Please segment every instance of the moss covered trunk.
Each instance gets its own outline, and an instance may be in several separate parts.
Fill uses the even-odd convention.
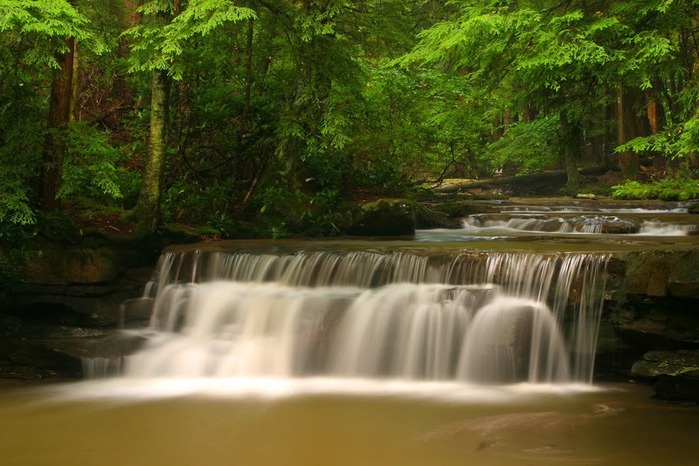
[[[145,169],[143,183],[136,207],[138,226],[137,230],[139,235],[146,236],[152,233],[158,228],[160,221],[161,182],[163,177],[166,145],[168,86],[168,77],[166,71],[156,70],[153,73],[151,96],[151,115],[149,141],[149,156]]]

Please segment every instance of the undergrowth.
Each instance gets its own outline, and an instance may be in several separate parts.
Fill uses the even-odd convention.
[[[699,180],[681,177],[683,178],[669,178],[658,180],[648,183],[644,183],[637,181],[627,181],[620,185],[616,185],[612,187],[612,198],[616,199],[635,200],[642,200],[659,199],[669,201],[682,201],[694,199],[699,199]]]

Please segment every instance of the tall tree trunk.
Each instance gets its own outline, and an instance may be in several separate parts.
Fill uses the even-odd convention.
[[[617,87],[617,145],[621,146],[629,141],[628,132],[630,127],[628,106],[625,99],[623,86]],[[619,153],[619,168],[623,175],[627,177],[632,177],[638,174],[640,167],[638,155],[633,152],[627,150]]]
[[[651,133],[653,135],[657,134],[660,130],[658,113],[658,104],[657,100],[655,96],[650,96],[647,107],[647,115],[650,127]]]
[[[56,210],[59,206],[57,196],[61,185],[62,167],[66,147],[65,140],[61,135],[66,129],[75,109],[74,98],[77,91],[77,82],[76,63],[77,43],[74,38],[69,38],[66,42],[69,51],[57,55],[56,59],[60,66],[52,82],[49,105],[48,124],[48,129],[43,156],[43,166],[41,180],[42,211],[49,212]]]
[[[112,86],[112,91],[116,99],[118,105],[130,105],[133,103],[132,90],[126,78],[126,74],[122,73],[115,74]],[[141,21],[142,13],[136,11],[141,4],[141,0],[123,0],[125,13],[122,21],[124,29],[134,27]],[[117,53],[117,57],[125,61],[129,54],[130,39],[123,35],[118,38]]]
[[[254,26],[254,18],[248,18],[248,27],[246,41],[246,60],[245,58],[246,75],[244,103],[243,119],[247,118],[250,109],[253,75],[253,48]]]
[[[581,158],[582,132],[580,125],[569,121],[568,117],[565,113],[561,113],[559,117],[563,139],[562,149],[567,177],[567,182],[566,186],[569,190],[573,190],[582,185],[583,179],[582,175],[578,172],[578,162]]]
[[[143,183],[135,210],[138,222],[137,232],[138,236],[147,236],[155,232],[160,223],[161,184],[164,171],[167,125],[169,79],[165,70],[154,70],[152,78],[151,101],[151,115],[149,141],[149,156],[145,169]]]

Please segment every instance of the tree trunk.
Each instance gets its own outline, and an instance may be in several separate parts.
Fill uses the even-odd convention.
[[[137,232],[138,236],[148,236],[156,231],[160,223],[161,182],[163,177],[165,157],[168,107],[168,83],[169,79],[166,72],[161,70],[154,70],[153,74],[151,94],[151,115],[149,141],[149,156],[145,169],[143,183],[135,210],[138,223]]]
[[[561,131],[563,136],[562,147],[563,156],[567,175],[567,182],[566,187],[570,190],[574,190],[582,184],[583,178],[578,169],[578,162],[581,158],[582,132],[579,124],[571,123],[565,113],[561,113],[560,118]]]
[[[657,99],[653,95],[649,99],[647,109],[647,114],[651,132],[652,136],[658,133],[660,129],[659,123]]]
[[[43,156],[43,166],[41,180],[41,188],[42,208],[43,212],[52,212],[60,206],[57,197],[61,184],[62,166],[66,148],[65,139],[59,134],[65,131],[68,123],[74,115],[74,97],[77,90],[77,75],[75,71],[75,65],[77,46],[75,38],[70,38],[65,42],[69,50],[55,57],[60,67],[52,82],[49,105],[48,124],[48,129]]]
[[[249,17],[248,23],[248,27],[246,41],[246,57],[245,61],[246,73],[245,89],[244,102],[243,119],[247,118],[250,108],[253,74],[253,48],[254,26],[254,19]]]
[[[628,132],[630,127],[628,119],[629,114],[625,100],[623,87],[619,86],[617,90],[617,145],[620,146],[627,143],[629,139]],[[623,175],[627,177],[632,177],[638,174],[640,167],[638,155],[633,152],[627,150],[619,153],[619,168]]]

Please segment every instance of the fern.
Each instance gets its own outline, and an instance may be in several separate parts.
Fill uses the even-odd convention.
[[[98,131],[84,122],[77,122],[70,125],[67,138],[67,152],[63,166],[63,182],[58,194],[58,198],[67,198],[73,196],[104,197],[111,199],[119,199],[123,197],[118,181],[117,163],[123,158],[117,149],[111,147],[105,134]]]

